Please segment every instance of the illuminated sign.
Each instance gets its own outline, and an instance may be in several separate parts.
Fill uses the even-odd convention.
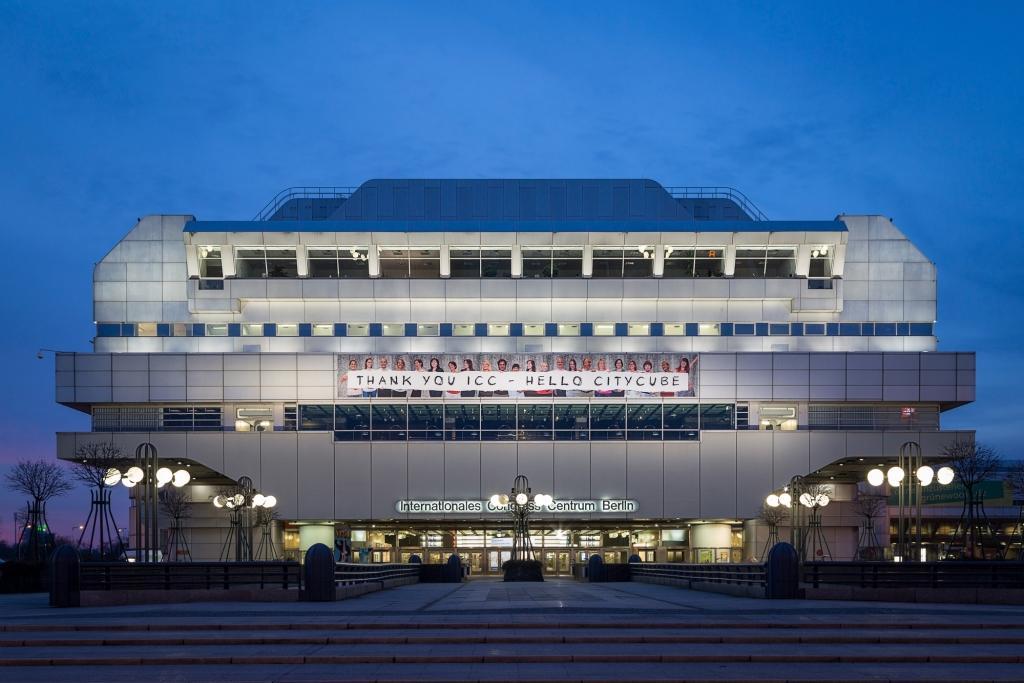
[[[398,500],[395,506],[396,511],[403,514],[499,514],[508,512],[508,505],[494,505],[488,500]],[[635,500],[621,499],[603,499],[593,500],[571,499],[553,499],[549,505],[538,506],[531,502],[530,507],[531,511],[540,514],[617,514],[638,512],[639,505]]]
[[[439,373],[373,370],[352,370],[346,372],[346,386],[351,389],[368,390],[385,389],[405,391],[441,390],[462,391],[513,391],[517,392],[565,390],[586,391],[636,391],[656,394],[662,392],[678,393],[689,389],[689,373],[635,372],[492,372],[470,371],[451,373]]]

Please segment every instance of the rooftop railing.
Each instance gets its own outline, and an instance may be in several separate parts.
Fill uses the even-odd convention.
[[[664,188],[673,198],[682,199],[710,199],[715,198],[732,200],[738,205],[755,221],[768,221],[767,216],[747,197],[737,189],[729,187],[674,186]]]
[[[267,221],[277,212],[279,208],[291,199],[325,199],[348,199],[357,188],[353,187],[307,187],[303,186],[286,188],[273,197],[254,217],[252,221]]]

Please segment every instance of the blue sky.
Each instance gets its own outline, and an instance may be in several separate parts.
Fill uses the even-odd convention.
[[[2,273],[4,333],[0,338],[0,468],[21,458],[53,457],[55,431],[86,428],[86,417],[53,403],[53,359],[35,360],[38,347],[86,351],[91,348],[91,266],[145,213],[190,213],[204,219],[248,219],[279,190],[292,185],[354,185],[373,177],[651,177],[669,185],[734,185],[774,219],[828,219],[841,212],[886,214],[938,264],[940,277],[939,348],[978,351],[978,402],[944,416],[948,427],[971,427],[1008,456],[1021,457],[1014,397],[1024,369],[1019,343],[1024,157],[1018,126],[1024,119],[1024,61],[1019,34],[1024,15],[1021,3],[625,3],[617,2],[503,3],[105,3],[12,2],[0,4],[0,130],[2,225],[9,256]],[[51,526],[64,533],[86,512],[87,498],[81,492],[53,505]],[[16,496],[0,490],[0,538],[9,538]]]

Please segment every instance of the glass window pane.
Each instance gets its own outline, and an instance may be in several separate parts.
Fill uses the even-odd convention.
[[[386,259],[382,258],[379,262],[380,266],[380,274],[382,278],[403,279],[409,277],[409,263],[407,259]]]
[[[453,336],[475,336],[475,325],[472,323],[455,323],[453,326]]]
[[[666,404],[663,406],[664,424],[664,430],[695,430],[699,429],[699,406],[696,404]]]
[[[556,256],[553,258],[551,267],[552,277],[557,278],[570,278],[582,276],[582,253],[580,252],[578,256],[561,257],[557,256],[558,252],[556,252]]]
[[[724,263],[721,258],[715,259],[705,259],[697,258],[694,263],[694,277],[722,277],[724,274]]]
[[[371,410],[371,428],[373,433],[372,438],[376,440],[407,440],[407,406],[403,404],[374,404]]]
[[[439,336],[439,324],[435,323],[422,323],[417,325],[417,336]]]
[[[450,276],[454,277],[475,278],[480,277],[480,262],[476,260],[455,259],[453,257],[450,261]]]
[[[266,261],[262,258],[257,259],[236,259],[235,263],[236,271],[236,276],[240,278],[261,278],[266,277]]]
[[[759,278],[764,277],[765,267],[765,259],[747,258],[737,258],[735,262],[734,277],[741,278]]]
[[[136,323],[136,336],[143,337],[155,337],[157,330],[156,323]]]
[[[591,404],[591,440],[620,440],[625,438],[626,408],[625,404]]]
[[[449,258],[452,259],[460,258],[465,259],[478,259],[480,255],[479,249],[474,247],[462,248],[464,247],[449,247]]]
[[[663,277],[684,278],[689,278],[694,276],[694,263],[692,259],[682,260],[684,259],[665,259],[663,267]]]
[[[444,425],[443,406],[439,403],[434,404],[410,404],[408,409],[409,431],[409,440],[442,440]]]
[[[518,409],[518,439],[523,440],[550,440],[552,436],[552,406],[549,402],[545,404],[519,404]]]
[[[646,440],[651,439],[660,440],[662,425],[662,405],[658,402],[648,404],[635,404],[627,406],[627,439],[632,440]]]
[[[324,247],[319,246],[315,247],[307,247],[307,259],[324,259],[337,260],[338,256],[338,249],[335,247]]]
[[[650,332],[650,323],[630,323],[628,326],[628,332],[629,336],[649,336]]]
[[[554,418],[555,440],[589,440],[589,406],[585,404],[579,404],[563,405],[559,404],[554,406]]]
[[[185,323],[173,323],[171,328],[172,336],[179,337],[192,336],[192,325]]]
[[[515,440],[516,418],[516,406],[512,404],[483,404],[481,408],[481,439],[486,440]]]
[[[734,429],[734,406],[731,404],[706,404],[701,406],[701,430],[730,430]]]
[[[334,430],[334,408],[330,405],[299,405],[299,430],[306,430],[329,431]]]
[[[446,440],[480,440],[480,406],[476,404],[448,404],[443,407],[444,412],[445,436]]]
[[[593,323],[593,336],[614,336],[615,332],[615,327],[614,323]]]
[[[277,258],[273,259],[267,258],[267,276],[271,278],[280,278],[297,277],[298,274],[297,263],[294,257],[289,259]]]
[[[369,405],[335,405],[335,430],[340,431],[368,431],[370,428],[370,409]]]
[[[348,323],[346,327],[346,335],[352,337],[362,337],[369,336],[369,324],[365,323]]]
[[[298,324],[294,323],[278,323],[276,333],[280,337],[294,337],[298,336]]]
[[[681,323],[663,323],[663,334],[666,336],[685,336],[685,325]]]
[[[227,336],[228,332],[227,324],[206,324],[206,336]]]
[[[236,259],[240,258],[247,259],[254,259],[265,260],[265,252],[263,248],[257,247],[239,247],[236,251]]]
[[[316,323],[312,325],[312,336],[333,336],[334,332],[332,323]]]
[[[648,277],[652,275],[653,269],[653,259],[648,259],[639,254],[635,257],[630,256],[624,259],[623,264],[623,277]]]
[[[698,336],[720,336],[720,331],[719,324],[715,323],[700,323],[698,326]]]
[[[488,336],[509,336],[510,330],[510,325],[507,323],[492,323],[487,325]]]
[[[382,326],[382,336],[404,336],[405,332],[405,327],[403,323],[384,323]]]
[[[480,265],[481,277],[490,278],[504,278],[511,277],[512,273],[511,268],[511,258],[507,257],[500,259],[491,258],[481,260]]]
[[[546,278],[551,277],[551,264],[550,257],[543,259],[523,259],[522,270],[522,277],[527,278]]]
[[[592,262],[592,277],[597,278],[620,278],[623,276],[621,255],[618,259],[604,259],[594,258]]]
[[[223,277],[222,261],[221,252],[219,247],[198,247],[200,278],[219,278]]]
[[[523,336],[544,336],[545,332],[545,325],[542,323],[524,323],[523,328]]]
[[[768,258],[766,266],[765,277],[776,278],[786,278],[795,276],[795,259],[791,257],[789,258],[780,258],[774,259]]]
[[[320,278],[334,278],[338,277],[338,265],[337,260],[315,259],[310,259],[308,263],[308,271],[309,277]]]
[[[415,278],[436,278],[440,277],[440,261],[439,252],[435,250],[422,250],[414,252],[414,256],[410,261],[410,277]]]
[[[580,327],[578,323],[559,323],[557,327],[558,336],[579,336],[580,332]]]
[[[339,252],[338,267],[339,277],[346,278],[365,278],[369,277],[368,249],[357,247],[340,247]]]

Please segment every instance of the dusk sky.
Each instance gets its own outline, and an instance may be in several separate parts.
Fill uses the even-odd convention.
[[[11,242],[2,276],[5,334],[0,337],[0,472],[19,459],[54,458],[55,431],[88,430],[88,416],[54,403],[53,356],[36,360],[36,349],[91,350],[91,267],[146,213],[188,213],[203,219],[250,219],[278,190],[295,185],[355,185],[375,177],[651,178],[668,185],[729,185],[740,189],[772,219],[830,219],[840,212],[888,215],[939,266],[939,349],[978,351],[977,402],[943,416],[946,428],[972,428],[1009,458],[1024,457],[1014,405],[1024,373],[1017,316],[1024,300],[1021,217],[1024,213],[1024,53],[1021,48],[1022,3],[433,3],[64,3],[11,1],[0,4],[0,145],[3,236]],[[62,535],[84,520],[89,501],[84,489],[51,504],[50,526]],[[9,540],[20,497],[0,487],[0,537]],[[126,496],[118,491],[117,521],[127,525]]]

